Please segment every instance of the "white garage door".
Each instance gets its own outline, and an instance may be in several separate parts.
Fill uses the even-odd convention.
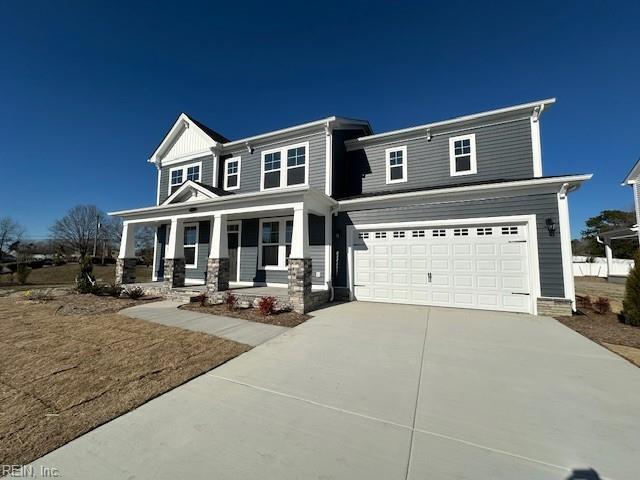
[[[354,255],[354,295],[357,300],[431,305],[522,312],[531,312],[530,260],[528,256],[527,229],[525,224],[508,224],[427,228],[364,230],[355,232],[353,249]]]

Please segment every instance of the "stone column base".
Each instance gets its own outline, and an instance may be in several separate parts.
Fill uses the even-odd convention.
[[[572,307],[572,303],[571,299],[550,297],[539,297],[537,300],[537,311],[538,315],[554,316],[571,316],[573,312]]]
[[[135,273],[135,268],[137,264],[137,258],[118,258],[116,261],[116,266],[115,270],[116,274],[115,283],[118,284],[127,284],[134,283],[136,278]]]
[[[308,312],[313,302],[311,297],[312,289],[312,258],[296,259],[289,258],[288,271],[288,291],[293,310],[298,313],[304,313]]]
[[[185,286],[185,258],[174,258],[176,259],[165,258],[164,265],[164,287],[168,289]]]
[[[207,273],[206,288],[208,293],[213,293],[230,289],[229,288],[229,258],[209,258],[207,265]]]

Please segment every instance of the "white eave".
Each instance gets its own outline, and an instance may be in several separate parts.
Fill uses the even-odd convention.
[[[215,141],[184,113],[181,113],[177,120],[161,142],[148,160],[151,163],[160,163],[163,154],[167,148],[167,147],[182,130],[182,128],[192,128],[200,134],[209,145],[209,148],[214,149],[218,147],[220,143]]]
[[[622,186],[632,185],[638,182],[638,178],[640,175],[640,159],[638,159],[628,174],[625,178],[622,184]]]
[[[220,204],[226,206],[238,203],[245,203],[250,202],[259,205],[261,201],[280,199],[286,200],[296,197],[308,196],[313,199],[333,207],[337,206],[338,202],[317,189],[306,187],[301,187],[278,189],[273,190],[221,196],[208,199],[177,203],[110,212],[107,215],[122,217],[134,217],[141,214],[162,213],[187,209],[192,210],[201,207],[208,207],[215,206]]]
[[[543,100],[502,108],[454,118],[407,128],[372,135],[364,136],[345,142],[348,150],[358,149],[363,145],[373,141],[404,135],[410,135],[416,133],[427,133],[427,130],[459,123],[467,122],[489,117],[493,117],[519,111],[528,111],[528,115],[533,115],[536,110],[540,113],[544,110],[545,106],[555,103],[556,98],[549,98]]]
[[[443,196],[460,193],[470,193],[495,190],[514,190],[535,187],[552,186],[557,185],[560,187],[565,186],[565,191],[576,190],[583,182],[592,178],[592,174],[564,176],[508,181],[497,183],[492,183],[454,187],[439,188],[427,190],[407,192],[393,193],[342,200],[339,202],[341,207],[363,205],[386,201],[407,200],[418,199],[424,197],[432,197]]]

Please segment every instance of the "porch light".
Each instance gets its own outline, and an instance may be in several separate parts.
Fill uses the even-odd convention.
[[[556,225],[555,221],[551,218],[550,217],[546,219],[545,223],[547,227],[549,234],[549,236],[555,236],[556,229]]]

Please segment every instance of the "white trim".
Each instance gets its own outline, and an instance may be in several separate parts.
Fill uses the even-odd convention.
[[[405,222],[380,223],[351,225],[347,226],[347,283],[351,300],[355,300],[354,295],[354,279],[353,242],[355,230],[380,229],[407,229],[419,227],[430,228],[436,226],[467,225],[475,225],[509,223],[525,224],[528,228],[528,236],[527,243],[529,248],[530,262],[530,280],[531,284],[530,301],[531,312],[537,315],[537,300],[541,295],[538,250],[537,225],[536,215],[524,215],[454,219]]]
[[[450,176],[459,176],[477,174],[476,140],[475,134],[466,134],[449,138],[449,148],[450,170]],[[455,142],[469,140],[470,142],[470,170],[458,171],[456,169],[456,158],[459,156],[466,156],[466,154],[456,155],[455,152]]]
[[[188,189],[193,189],[203,194],[203,196],[209,199],[218,198],[216,194],[206,188],[199,185],[193,181],[187,180],[181,184],[181,185],[176,191],[165,198],[161,205],[162,206],[170,205],[175,198],[180,196],[182,192]]]
[[[325,254],[324,267],[324,279],[326,286],[331,282],[331,268],[333,263],[332,252],[332,244],[333,234],[332,230],[333,222],[333,216],[331,212],[328,212],[325,216],[325,246],[324,244],[325,249],[324,254]]]
[[[230,232],[238,235],[237,258],[236,281],[232,283],[236,283],[240,281],[240,275],[241,271],[240,267],[241,259],[241,249],[242,241],[241,243],[242,235],[242,220],[236,220],[232,221],[227,221],[227,236],[229,233],[229,226],[234,225],[238,225],[238,232]]]
[[[160,163],[162,167],[166,167],[177,164],[198,159],[203,159],[211,155],[211,149],[206,150],[198,151],[197,152],[184,155],[175,158],[171,160],[168,160],[156,163],[157,166]]]
[[[560,231],[563,274],[563,282],[565,298],[571,299],[572,305],[572,309],[576,311],[575,287],[573,273],[571,237],[570,228],[570,222],[568,204],[568,197],[567,193],[568,185],[565,184],[561,190],[557,193]]]
[[[184,113],[181,113],[169,131],[148,160],[148,162],[155,163],[162,163],[162,158],[175,137],[184,133],[185,130],[192,128],[212,147],[214,147],[219,144],[214,140],[196,124]],[[171,164],[168,162],[163,163],[166,165]]]
[[[211,186],[218,188],[219,178],[220,158],[220,154],[213,150],[212,155],[212,177]]]
[[[537,178],[542,177],[542,160],[541,143],[540,126],[539,115],[544,107],[545,106],[541,106],[541,109],[538,115],[532,115],[530,119],[531,131],[531,136],[533,160],[533,176]]]
[[[202,161],[198,161],[200,162],[196,162],[175,167],[169,169],[168,188],[168,196],[172,196],[172,186],[179,185],[181,186],[188,181],[187,176],[187,168],[198,166],[199,168],[198,178],[197,182],[202,182]],[[172,173],[178,170],[182,170],[182,182],[179,184],[172,185]]]
[[[241,156],[237,156],[226,159],[223,164],[224,174],[224,190],[229,191],[236,190],[240,188],[241,171]],[[237,185],[233,187],[228,186],[228,162],[237,162]]]
[[[185,258],[185,269],[197,269],[198,267],[199,238],[199,222],[195,222],[187,222],[183,223],[182,228],[182,240],[183,258]],[[194,264],[186,264],[186,257],[184,254],[184,250],[185,246],[184,241],[184,232],[187,227],[192,227],[195,226],[196,230],[196,238],[195,245],[188,245],[187,248],[195,247],[194,260]]]
[[[157,281],[157,256],[158,238],[157,234],[158,230],[158,226],[154,224],[154,247],[153,251],[152,274],[152,281]]]
[[[358,142],[362,142],[419,131],[425,130],[429,128],[437,127],[451,124],[479,119],[484,117],[498,115],[515,111],[533,109],[542,105],[547,105],[555,103],[556,98],[547,99],[498,109],[481,112],[474,114],[458,117],[447,120],[391,131],[367,136],[359,137],[354,141]]]
[[[289,271],[286,262],[286,222],[295,220],[293,216],[284,216],[282,217],[261,218],[259,222],[258,251],[258,263],[257,268],[258,270],[273,271]],[[276,222],[279,224],[279,240],[277,245],[278,247],[278,266],[271,265],[263,266],[262,263],[262,253],[263,223],[274,223]]]
[[[407,151],[407,145],[402,146],[387,148],[385,151],[386,182],[386,184],[402,183],[407,181],[408,160]],[[402,177],[398,179],[392,180],[391,175],[390,154],[393,152],[398,152],[398,151],[402,152]]]
[[[332,176],[333,164],[332,145],[333,129],[328,121],[325,127],[325,161],[326,165],[325,180],[325,193],[328,197],[332,195]]]
[[[160,206],[161,182],[162,168],[157,165],[156,164],[157,174],[157,197],[156,204]]]
[[[308,181],[310,165],[310,155],[309,142],[308,141],[265,150],[261,151],[260,182],[260,191],[267,191],[304,186],[308,186]],[[298,168],[301,166],[293,167],[288,167],[287,162],[287,154],[290,149],[305,147],[305,174],[304,183],[292,185],[288,185],[288,171],[292,168]],[[280,171],[280,183],[279,187],[264,188],[265,162],[265,155],[280,152],[280,166],[279,170],[270,170],[270,172]]]
[[[233,290],[234,288],[247,286],[250,287],[269,287],[288,288],[288,284],[269,282],[257,282],[241,281],[236,282],[229,282],[230,284],[229,290]],[[328,289],[326,285],[322,285],[312,284],[312,291],[327,291]],[[241,294],[243,292],[237,292]]]
[[[412,192],[396,193],[343,200],[339,202],[340,207],[352,205],[374,203],[380,201],[391,200],[408,199],[426,196],[436,196],[462,192],[467,193],[477,191],[507,189],[528,188],[526,187],[560,184],[569,182],[575,185],[592,178],[592,174],[556,177],[527,180],[517,180],[491,184],[491,183],[458,187],[453,187]]]

